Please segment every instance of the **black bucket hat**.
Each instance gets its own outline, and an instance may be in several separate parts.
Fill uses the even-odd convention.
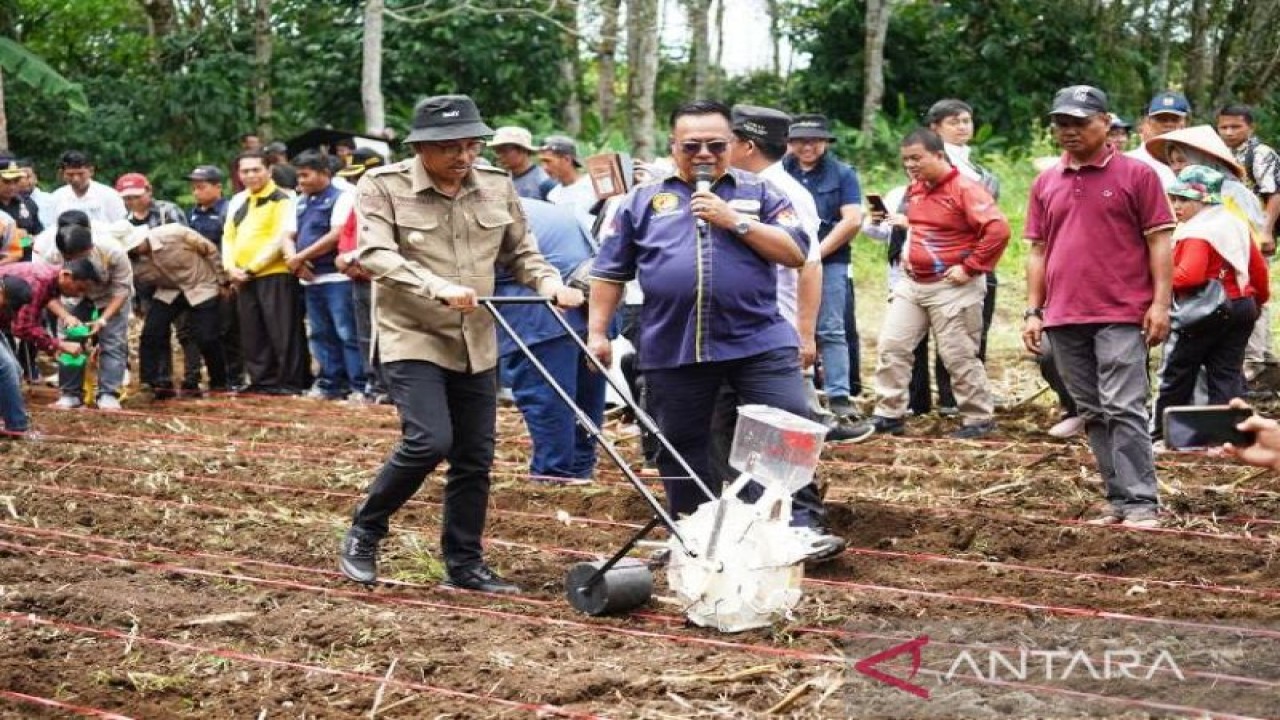
[[[418,103],[415,108],[411,131],[403,142],[408,143],[442,141],[486,137],[494,134],[493,130],[484,123],[474,102],[467,95],[445,95],[429,97]]]

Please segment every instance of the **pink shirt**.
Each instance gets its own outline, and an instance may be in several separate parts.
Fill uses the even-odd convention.
[[[1044,327],[1098,323],[1140,324],[1154,297],[1146,235],[1174,226],[1172,211],[1156,173],[1141,162],[1118,153],[1108,143],[1095,159],[1076,169],[1069,168],[1070,158],[1065,155],[1060,163],[1038,175],[1030,192],[1024,237],[1034,243],[1044,243],[1046,259]]]

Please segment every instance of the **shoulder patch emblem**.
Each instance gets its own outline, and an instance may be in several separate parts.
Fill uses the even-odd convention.
[[[680,201],[679,196],[673,193],[663,192],[655,195],[651,201],[651,207],[655,214],[664,214],[672,212],[679,208]]]
[[[800,227],[800,221],[797,215],[793,209],[787,208],[778,213],[776,220],[781,226],[794,229]]]

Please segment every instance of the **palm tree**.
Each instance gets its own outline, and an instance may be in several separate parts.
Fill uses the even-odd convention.
[[[21,44],[9,38],[0,37],[0,151],[7,152],[9,147],[4,99],[5,74],[43,94],[63,97],[74,112],[87,112],[88,102],[81,86],[68,80]]]

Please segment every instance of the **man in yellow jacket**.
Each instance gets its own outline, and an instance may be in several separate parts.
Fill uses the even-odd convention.
[[[246,152],[237,159],[239,176],[246,189],[233,197],[229,203],[223,237],[223,262],[237,294],[237,308],[241,331],[241,343],[250,384],[247,392],[283,395],[300,394],[308,385],[309,360],[303,323],[304,311],[303,297],[297,277],[290,273],[283,256],[283,238],[296,229],[296,218],[292,199],[272,181],[263,155],[258,152]]]

